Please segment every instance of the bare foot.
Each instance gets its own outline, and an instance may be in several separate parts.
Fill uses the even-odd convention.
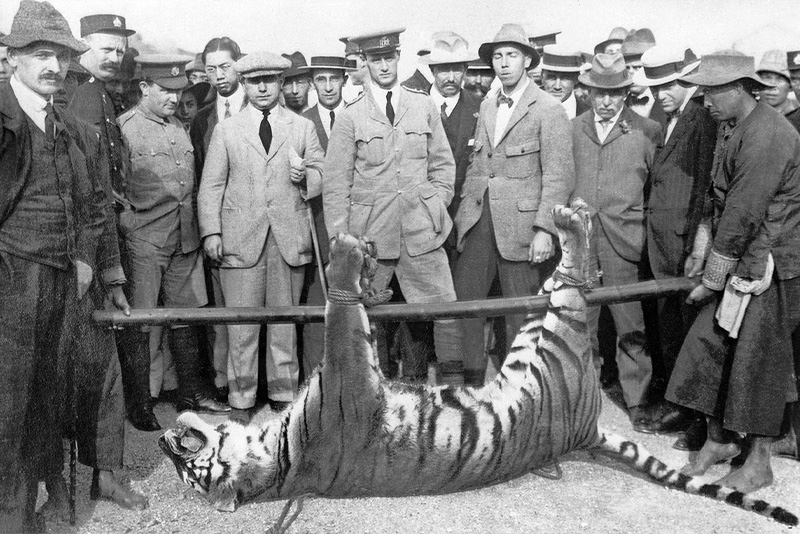
[[[681,469],[681,473],[688,476],[702,476],[712,466],[718,463],[727,461],[736,456],[740,453],[740,447],[735,443],[718,443],[707,439],[705,443],[694,459]]]
[[[745,493],[749,493],[770,485],[773,481],[773,474],[770,463],[772,438],[764,437],[753,438],[748,436],[752,441],[751,449],[742,467],[730,473],[716,482],[717,484],[732,488]]]
[[[132,510],[136,509],[143,510],[147,508],[149,504],[147,497],[135,492],[119,483],[114,476],[113,472],[104,470],[96,470],[91,489],[91,495],[92,499],[102,499],[109,500],[126,509]]]

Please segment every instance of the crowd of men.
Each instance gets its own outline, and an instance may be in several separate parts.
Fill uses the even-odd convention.
[[[140,55],[126,45],[133,32],[120,15],[86,15],[76,40],[63,16],[46,1],[22,0],[9,35],[0,36],[0,440],[0,523],[14,531],[43,529],[41,516],[34,513],[39,481],[45,482],[53,509],[66,506],[61,437],[77,439],[80,462],[95,469],[90,494],[130,509],[147,507],[147,498],[120,484],[113,472],[121,468],[126,418],[139,432],[160,430],[153,403],[171,397],[178,409],[220,414],[247,424],[261,399],[278,412],[295,398],[299,383],[323,360],[323,326],[269,325],[103,329],[91,319],[95,308],[130,309],[318,305],[325,303],[328,236],[341,232],[369,237],[377,245],[376,297],[426,303],[535,295],[558,261],[559,243],[551,218],[551,208],[580,196],[591,207],[591,285],[610,286],[686,275],[698,281],[692,293],[659,298],[655,307],[632,301],[589,310],[588,321],[598,379],[609,387],[614,366],[634,431],[678,434],[675,448],[698,452],[682,470],[700,476],[713,464],[738,457],[740,465],[718,482],[748,492],[772,483],[771,454],[797,455],[798,352],[792,342],[800,316],[800,112],[800,52],[771,50],[760,61],[729,49],[697,58],[691,48],[657,44],[651,30],[618,28],[589,55],[555,43],[555,34],[530,37],[520,25],[508,24],[474,51],[457,32],[438,32],[417,56],[417,72],[402,84],[398,78],[401,28],[344,37],[341,56],[241,50],[231,37],[214,37],[197,57]],[[486,379],[490,350],[513,338],[524,317],[511,314],[500,321],[441,319],[380,327],[381,365],[386,375],[409,382],[481,386]],[[265,364],[259,381],[260,348]]]

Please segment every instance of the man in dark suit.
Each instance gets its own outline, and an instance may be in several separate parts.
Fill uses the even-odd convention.
[[[348,79],[347,72],[355,67],[355,63],[342,57],[332,56],[313,56],[307,69],[318,96],[318,103],[301,114],[313,123],[323,152],[327,152],[328,140],[337,116],[344,110],[343,88]],[[322,197],[318,196],[307,200],[312,211],[319,250],[319,255],[307,267],[301,300],[301,304],[325,306],[326,300],[320,275],[320,263],[327,265],[329,253],[329,239],[325,224]],[[317,365],[321,363],[324,352],[324,325],[320,323],[308,323],[302,326],[303,343],[302,348],[302,363],[304,375],[308,377]]]
[[[581,100],[577,100],[574,93],[574,89],[578,82],[579,73],[586,70],[591,66],[584,62],[582,54],[578,51],[574,51],[559,45],[554,44],[545,46],[542,61],[542,88],[549,94],[561,102],[570,120],[589,110],[591,106]]]
[[[633,112],[624,105],[632,79],[620,55],[599,54],[594,57],[591,70],[579,77],[580,82],[589,87],[593,110],[573,120],[573,148],[577,182],[572,196],[584,199],[590,206],[593,226],[590,242],[590,270],[602,271],[601,285],[616,285],[636,282],[645,242],[644,209],[644,187],[653,163],[656,148],[661,141],[661,126]],[[616,356],[623,394],[635,431],[648,431],[650,424],[646,409],[652,366],[645,341],[643,313],[639,302],[610,305],[610,309],[619,339]],[[597,331],[600,308],[592,308],[587,313],[594,355],[599,361]]]
[[[282,54],[282,56],[291,62],[291,67],[285,72],[282,90],[282,102],[285,107],[294,113],[301,114],[309,109],[309,92],[312,84],[309,74],[308,65],[304,55],[300,51],[296,51],[290,54]]]
[[[485,299],[495,276],[499,277],[503,297],[526,296],[537,293],[555,254],[555,230],[550,212],[554,205],[566,203],[575,181],[569,121],[561,104],[539,88],[527,77],[527,71],[538,63],[539,55],[530,45],[525,31],[517,24],[504,24],[493,41],[482,44],[479,49],[480,58],[492,65],[502,86],[493,96],[482,101],[475,133],[472,161],[468,168],[455,221],[459,254],[454,273],[454,283],[459,300]],[[487,366],[482,319],[463,320],[464,352],[464,381],[471,385],[482,385]],[[513,339],[525,316],[513,315],[506,318],[508,339]]]
[[[633,75],[642,68],[642,54],[657,44],[651,29],[643,28],[632,32],[622,41],[621,50],[627,70]],[[635,84],[630,87],[626,105],[629,109],[642,116],[656,121],[663,127],[666,123],[667,117],[659,102],[654,97],[649,87]]]
[[[695,100],[696,87],[677,80],[700,66],[691,49],[680,50],[656,45],[642,55],[643,68],[634,74],[634,83],[651,88],[653,94],[668,115],[664,144],[657,149],[650,175],[647,220],[647,248],[650,267],[656,279],[683,276],[685,261],[691,253],[695,235],[703,214],[704,200],[710,183],[717,124],[699,97]],[[671,374],[683,341],[696,315],[696,308],[685,303],[685,295],[680,294],[658,299],[658,322],[662,356],[660,365],[654,365],[654,393],[661,395]],[[694,411],[666,403],[654,421],[653,430],[666,433],[686,430],[695,418]],[[675,443],[678,448],[699,449],[705,437],[705,419],[698,418],[698,427]]]
[[[423,61],[431,52],[430,46],[426,46],[418,50],[417,54],[418,58],[418,67],[412,75],[401,83],[402,86],[427,93],[429,93],[433,82],[433,75],[428,65]],[[436,34],[434,34],[433,39],[436,39]]]

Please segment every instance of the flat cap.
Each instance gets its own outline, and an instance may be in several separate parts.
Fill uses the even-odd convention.
[[[136,33],[134,30],[127,29],[125,18],[121,16],[112,14],[99,14],[82,17],[80,20],[80,31],[81,37],[100,32],[105,33],[116,33],[127,37]]]
[[[234,64],[234,68],[236,73],[246,78],[282,74],[292,66],[292,62],[288,59],[279,55],[265,51],[261,51],[245,55]]]
[[[398,49],[400,45],[399,34],[405,31],[405,28],[395,28],[378,31],[374,31],[350,37],[348,40],[355,43],[363,53],[374,53]]]
[[[153,82],[164,88],[169,89],[176,90],[185,88],[188,84],[185,72],[185,65],[193,58],[177,55],[157,55],[140,55],[135,58],[135,62],[141,66],[142,79]]]

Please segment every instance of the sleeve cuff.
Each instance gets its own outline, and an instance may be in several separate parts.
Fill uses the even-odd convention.
[[[118,266],[113,267],[103,270],[102,275],[104,283],[109,286],[124,285],[127,281],[123,270],[121,266],[117,265]]]
[[[724,289],[727,279],[727,275],[734,270],[739,260],[736,258],[732,258],[721,254],[712,249],[706,263],[702,280],[703,285],[711,290],[720,291]]]

